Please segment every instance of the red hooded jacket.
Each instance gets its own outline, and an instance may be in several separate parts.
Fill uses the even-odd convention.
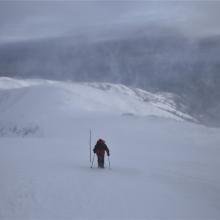
[[[107,146],[104,141],[105,140],[99,139],[96,144],[93,150],[93,152],[97,154],[98,157],[104,157],[105,153],[105,150],[108,156],[111,154],[109,154],[109,150]]]

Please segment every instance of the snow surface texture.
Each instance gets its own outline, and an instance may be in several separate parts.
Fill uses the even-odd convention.
[[[3,77],[0,81],[0,119],[3,138],[0,139],[0,219],[220,219],[220,177],[219,172],[220,162],[219,158],[220,150],[220,129],[208,128],[184,121],[178,116],[164,110],[164,108],[174,108],[171,101],[165,102],[165,97],[160,98],[164,102],[163,110],[150,102],[146,102],[133,90],[121,85],[103,84],[81,84],[34,80],[15,80]],[[89,154],[89,128],[92,128],[92,146],[99,137],[104,138],[110,149],[111,169],[108,169],[108,161],[106,157],[106,169],[102,170],[96,168],[97,164],[95,159],[94,168],[90,169]]]

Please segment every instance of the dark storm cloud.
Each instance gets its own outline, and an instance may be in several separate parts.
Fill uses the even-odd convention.
[[[196,36],[211,34],[220,34],[219,19],[220,2],[214,1],[0,1],[0,42],[52,37],[62,35],[67,35],[82,31],[87,31],[94,32],[94,30],[100,30],[108,28],[113,28],[119,25],[129,27],[134,27],[138,25],[155,24],[170,26],[177,28],[189,35]]]

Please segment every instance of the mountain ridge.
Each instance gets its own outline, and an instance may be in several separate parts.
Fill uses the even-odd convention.
[[[7,131],[17,131],[20,124],[26,133],[29,126],[31,131],[38,131],[42,124],[50,124],[52,120],[55,123],[62,123],[62,120],[66,121],[78,117],[84,117],[89,114],[102,116],[106,115],[111,115],[114,117],[124,116],[143,117],[148,116],[161,117],[183,121],[187,121],[196,122],[196,120],[190,116],[178,110],[172,98],[172,94],[155,94],[136,88],[130,88],[121,84],[86,82],[82,83],[70,82],[63,82],[47,80],[25,80],[0,77],[0,110],[1,114],[0,123],[1,121],[2,134],[5,132],[4,127],[8,127]],[[46,125],[47,129],[51,127]]]

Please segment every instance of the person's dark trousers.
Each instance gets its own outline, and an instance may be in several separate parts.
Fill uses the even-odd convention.
[[[104,157],[100,156],[98,156],[98,167],[100,168],[104,168]]]

